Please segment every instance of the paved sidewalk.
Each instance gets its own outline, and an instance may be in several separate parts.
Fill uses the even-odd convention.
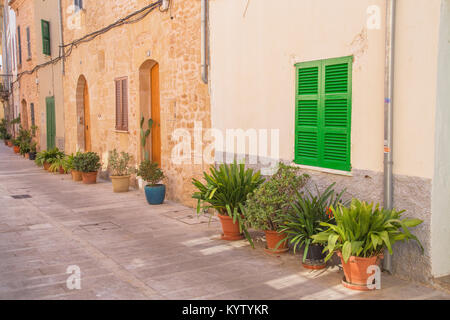
[[[90,186],[72,182],[69,175],[50,174],[35,166],[33,162],[13,154],[12,150],[1,144],[0,149],[0,299],[450,299],[445,292],[406,282],[388,275],[382,277],[382,290],[366,293],[351,291],[341,286],[342,272],[336,267],[323,271],[307,271],[301,267],[300,257],[290,254],[280,257],[265,255],[260,242],[257,249],[251,249],[245,241],[230,243],[219,240],[220,224],[215,220],[208,226],[208,219],[198,219],[193,210],[169,201],[161,206],[148,206],[142,192],[134,191],[124,194],[114,194],[110,182],[103,182]],[[68,290],[66,282],[68,277],[67,268],[73,264],[81,268],[81,290]],[[13,199],[17,195],[28,195],[32,198]]]

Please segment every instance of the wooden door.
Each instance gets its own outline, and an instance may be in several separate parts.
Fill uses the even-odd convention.
[[[159,78],[159,64],[156,64],[151,70],[151,117],[153,121],[153,126],[151,132],[151,137],[152,145],[151,149],[152,161],[157,163],[161,168],[161,132],[160,109],[160,101]]]
[[[90,130],[91,132],[90,121],[90,111],[89,98],[87,82],[84,87],[84,128],[85,146],[85,150],[86,152],[91,151],[91,137]]]
[[[55,102],[54,97],[47,97],[46,100],[46,113],[47,145],[47,150],[49,150],[55,148],[56,125],[55,112]]]

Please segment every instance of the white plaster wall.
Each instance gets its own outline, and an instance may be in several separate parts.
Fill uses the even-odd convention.
[[[354,55],[352,123],[352,168],[383,172],[384,117],[385,11],[385,0],[285,0],[281,1],[265,0],[211,0],[210,8],[212,126],[224,131],[231,128],[280,129],[280,158],[293,161],[294,155],[295,76],[295,62]],[[394,174],[432,178],[434,171],[434,133],[439,15],[440,0],[398,0],[397,44],[395,89]],[[367,9],[374,4],[380,8],[381,29],[367,30]]]
[[[432,257],[432,273],[435,277],[450,275],[450,125],[450,16],[450,0],[442,0],[441,19],[440,40],[439,44],[440,50],[438,66],[438,82],[436,120],[436,156],[434,178],[433,182],[432,203],[431,239]]]

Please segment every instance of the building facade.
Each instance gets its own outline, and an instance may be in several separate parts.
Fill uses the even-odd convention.
[[[68,154],[82,149],[100,153],[105,170],[107,166],[108,152],[114,149],[127,152],[132,155],[136,164],[146,157],[159,163],[165,173],[169,199],[176,200],[186,204],[193,204],[191,177],[200,176],[205,168],[202,158],[196,165],[192,160],[181,163],[172,160],[172,149],[179,142],[172,136],[178,131],[193,133],[195,122],[201,123],[205,129],[210,126],[210,111],[208,86],[202,82],[200,75],[201,1],[173,1],[168,10],[163,10],[157,2],[142,1],[108,0],[108,10],[105,10],[103,2],[91,1],[77,2],[65,0],[63,4],[64,18],[64,42],[70,55],[65,60],[64,93],[65,110],[66,148]],[[154,121],[144,149],[141,143],[141,118],[145,118],[143,129],[147,130],[149,118]],[[104,32],[103,28],[131,14],[133,22],[111,28]],[[77,40],[98,31],[98,35],[81,42]],[[74,41],[78,45],[70,47]]]
[[[60,46],[62,42],[62,25],[60,5],[58,0],[10,0],[9,5],[15,11],[16,19],[16,56],[18,77],[13,83],[14,103],[20,111],[22,127],[29,130],[33,126],[38,126],[36,131],[39,150],[51,149],[57,146],[64,151],[64,122],[63,89],[62,77],[64,72],[61,60],[56,59],[60,56]]]
[[[16,80],[17,74],[16,47],[16,33],[15,12],[9,7],[8,0],[4,0],[2,4],[3,17],[2,22],[3,23],[2,30],[2,77],[1,79],[3,91],[4,92],[3,97],[4,116],[9,121],[15,118],[19,114],[18,105],[15,105],[14,98],[18,98],[18,96],[14,96],[11,87],[14,80]]]
[[[228,153],[259,157],[258,167],[265,167],[264,163],[281,161],[300,166],[313,177],[313,181],[324,187],[335,181],[342,188],[347,188],[347,195],[374,202],[383,202],[384,134],[386,0],[322,1],[239,1],[217,0],[210,2],[211,80],[211,108],[212,126],[223,131],[232,128],[241,129],[251,139],[253,130],[275,129],[279,134],[269,144],[274,147],[274,158],[265,150],[245,149],[243,154],[235,148],[216,148],[216,159],[221,162]],[[448,128],[449,85],[449,0],[398,0],[395,29],[394,132],[394,207],[407,210],[405,214],[425,220],[416,232],[425,248],[423,256],[416,243],[399,244],[394,253],[392,270],[396,274],[421,281],[450,274],[450,257],[448,253],[450,241],[449,165],[448,146],[450,136]]]

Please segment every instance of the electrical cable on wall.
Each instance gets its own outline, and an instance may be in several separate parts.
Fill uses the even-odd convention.
[[[151,12],[162,4],[163,0],[159,0],[151,4],[126,16],[103,28],[88,34],[67,44],[60,46],[60,55],[56,58],[46,62],[42,64],[36,65],[33,69],[25,71],[18,73],[17,78],[13,83],[13,84],[19,81],[22,76],[26,74],[30,75],[42,68],[46,66],[55,64],[61,60],[67,58],[72,54],[73,48],[83,43],[88,42],[94,39],[100,35],[120,26],[128,24],[132,24],[138,22],[142,20],[151,13]],[[133,20],[132,18],[136,16],[139,16]]]

